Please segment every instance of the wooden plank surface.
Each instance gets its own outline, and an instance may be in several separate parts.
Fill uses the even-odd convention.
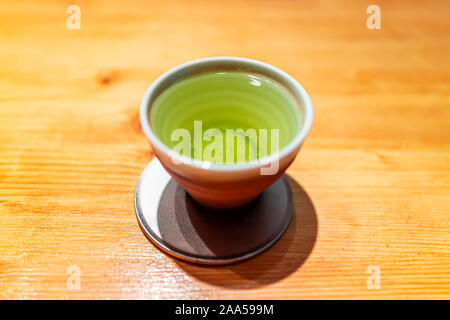
[[[69,298],[390,298],[450,298],[450,1],[131,1],[0,1],[0,298],[62,299]],[[219,55],[242,56],[262,60],[284,69],[300,81],[309,92],[315,108],[314,125],[302,151],[288,171],[294,185],[296,215],[285,235],[273,248],[255,259],[237,265],[215,268],[192,265],[171,259],[151,245],[137,226],[133,205],[133,195],[138,176],[152,158],[151,149],[139,126],[138,107],[145,90],[158,75],[176,65],[196,58]],[[74,3],[81,7],[81,29],[66,29],[67,6]],[[381,30],[368,30],[366,8],[373,3],[381,7]],[[369,265],[380,269],[381,289],[370,289],[367,285]],[[79,289],[70,285],[70,266],[77,266],[81,272]]]

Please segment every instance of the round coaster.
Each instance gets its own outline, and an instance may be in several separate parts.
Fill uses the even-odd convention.
[[[217,210],[206,208],[195,202],[184,189],[177,184],[164,169],[156,158],[151,161],[143,172],[138,182],[135,193],[135,209],[138,221],[143,232],[154,244],[167,253],[180,259],[195,263],[219,265],[238,262],[252,257],[265,250],[275,243],[287,228],[293,213],[293,199],[292,192],[288,177],[284,175],[267,189],[253,202],[241,208],[229,210]]]

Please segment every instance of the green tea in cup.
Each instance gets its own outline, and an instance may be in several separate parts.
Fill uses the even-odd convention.
[[[298,110],[298,103],[295,98],[284,86],[264,75],[239,71],[219,71],[206,72],[192,75],[178,81],[166,88],[154,101],[149,115],[151,127],[159,139],[170,148],[190,158],[217,163],[233,163],[253,161],[277,152],[294,139],[298,132],[303,121]]]
[[[152,162],[161,164],[166,172],[195,200],[204,206],[224,209],[242,206],[257,198],[265,189],[279,179],[294,160],[302,145],[311,127],[313,118],[313,109],[311,101],[305,89],[289,74],[267,63],[240,57],[210,57],[187,62],[169,70],[154,80],[145,93],[140,106],[140,123],[156,157]]]

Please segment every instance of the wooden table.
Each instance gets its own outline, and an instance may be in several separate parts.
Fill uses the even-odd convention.
[[[288,298],[450,298],[450,1],[153,1],[2,1],[0,5],[0,298],[64,299],[93,298]],[[179,262],[157,250],[141,232],[134,213],[133,196],[138,176],[153,156],[148,142],[139,126],[138,107],[145,90],[156,77],[173,66],[196,58],[219,55],[243,56],[268,62],[291,73],[309,92],[316,112],[313,127],[299,156],[287,172],[294,183],[296,215],[283,238],[267,252],[247,262],[225,267],[206,267]],[[67,29],[67,6],[73,2],[81,8],[81,29]],[[377,3],[381,10],[381,29],[368,30],[366,7]]]

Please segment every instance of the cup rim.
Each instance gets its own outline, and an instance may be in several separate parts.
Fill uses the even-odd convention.
[[[300,83],[287,73],[278,68],[264,62],[247,58],[227,56],[221,56],[217,57],[210,57],[193,60],[174,67],[161,75],[149,86],[144,95],[140,107],[140,123],[143,130],[152,145],[162,151],[167,156],[178,162],[195,168],[222,171],[228,171],[245,170],[264,167],[273,162],[278,161],[292,152],[303,142],[310,130],[313,118],[313,110],[312,103],[307,92]],[[269,155],[255,160],[236,163],[223,163],[219,164],[187,157],[172,150],[159,139],[150,126],[148,112],[151,106],[149,101],[155,91],[169,78],[179,73],[183,73],[186,68],[193,68],[212,63],[228,63],[241,64],[263,70],[267,71],[267,73],[276,75],[284,82],[280,83],[285,86],[289,85],[294,96],[298,99],[303,111],[303,125],[292,140],[278,152]]]

